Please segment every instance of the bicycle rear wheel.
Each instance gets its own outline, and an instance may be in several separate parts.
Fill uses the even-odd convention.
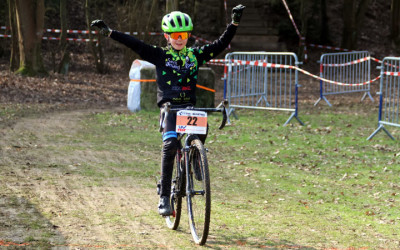
[[[202,143],[199,139],[196,139],[191,142],[191,148],[189,154],[189,162],[190,166],[189,179],[190,195],[187,196],[187,203],[189,219],[189,223],[192,235],[195,242],[200,245],[205,245],[208,236],[210,220],[211,206],[211,200],[210,181],[207,157],[206,152]]]
[[[173,214],[170,216],[165,217],[167,225],[170,229],[175,230],[178,228],[180,222],[182,206],[182,197],[181,192],[182,192],[181,188],[183,187],[182,183],[185,183],[179,178],[183,178],[185,177],[180,174],[180,160],[178,159],[178,155],[177,153],[176,160],[176,167],[172,177],[170,201],[172,210],[173,210]]]

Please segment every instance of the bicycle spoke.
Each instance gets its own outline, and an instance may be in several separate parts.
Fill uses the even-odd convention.
[[[196,243],[201,245],[205,244],[208,234],[209,227],[211,206],[210,189],[210,183],[208,169],[208,164],[204,148],[199,140],[194,140],[194,146],[190,152],[190,164],[191,169],[190,176],[190,185],[191,195],[187,197],[188,201],[189,222],[190,224],[192,235]]]

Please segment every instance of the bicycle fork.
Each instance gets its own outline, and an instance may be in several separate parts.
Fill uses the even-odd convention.
[[[182,150],[184,155],[185,162],[186,178],[186,196],[189,221],[190,225],[192,225],[193,221],[193,216],[192,218],[193,213],[192,208],[192,198],[191,198],[193,193],[192,191],[190,175],[190,163],[189,159],[190,145],[189,146],[186,140],[185,146]]]
[[[190,173],[190,169],[189,156],[190,146],[185,144],[185,147],[181,150],[184,152],[182,152],[184,156],[184,164],[186,175],[185,174],[186,180],[186,195],[188,198],[191,194],[192,196],[191,187]],[[188,201],[190,200],[189,198]]]
[[[204,190],[194,190],[193,180],[192,176],[192,172],[196,166],[191,166],[190,159],[190,155],[189,155],[191,147],[195,147],[193,146],[191,146],[189,141],[187,140],[185,144],[185,146],[182,150],[184,155],[185,162],[186,182],[186,193],[187,197],[191,197],[195,195],[203,195],[205,194]],[[190,199],[188,199],[188,202],[191,202]]]

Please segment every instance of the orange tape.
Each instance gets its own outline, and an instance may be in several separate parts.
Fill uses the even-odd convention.
[[[0,246],[27,246],[31,244],[29,243],[21,243],[9,242],[2,240],[0,240]]]
[[[129,81],[134,82],[156,82],[156,79],[132,79]]]
[[[196,87],[203,89],[208,91],[213,92],[215,93],[216,91],[214,89],[208,88],[204,86],[196,84]]]

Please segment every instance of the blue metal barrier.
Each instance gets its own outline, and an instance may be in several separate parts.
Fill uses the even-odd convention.
[[[371,74],[370,55],[368,51],[360,51],[358,52],[353,52],[333,53],[323,54],[320,59],[320,77],[326,79],[337,82],[350,84],[368,82]],[[365,93],[361,100],[364,100],[367,94],[371,100],[374,101],[370,93],[370,83],[363,85],[356,86],[348,85],[340,85],[320,80],[320,97],[313,106],[316,106],[322,99],[330,106],[332,106],[325,96],[332,95],[359,92],[365,92]]]
[[[259,109],[266,110],[288,111],[292,113],[284,125],[286,125],[295,117],[300,124],[304,125],[302,121],[298,118],[298,71],[290,66],[298,66],[299,63],[296,54],[292,53],[254,52],[234,52],[226,55],[225,59],[228,66],[225,85],[226,94],[229,104],[228,115],[232,114],[237,118],[235,112],[235,108]],[[261,63],[268,63],[274,65],[264,66],[260,66]],[[275,68],[274,64],[283,66]]]
[[[372,139],[380,130],[384,130],[387,135],[393,140],[396,140],[389,132],[385,127],[385,125],[391,126],[400,127],[399,119],[400,105],[400,57],[385,57],[382,62],[381,67],[381,73],[379,99],[380,100],[378,122],[378,128],[366,139],[368,140]]]

